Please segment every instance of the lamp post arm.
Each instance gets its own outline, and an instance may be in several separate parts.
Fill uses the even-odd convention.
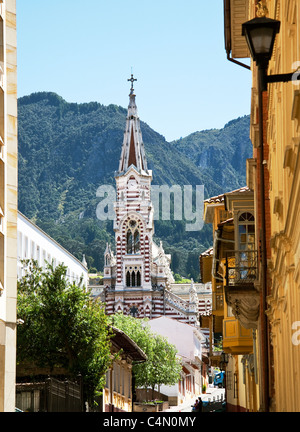
[[[268,75],[265,77],[265,81],[268,83],[282,82],[286,82],[300,80],[300,73],[296,72],[291,72],[293,73],[280,74]]]

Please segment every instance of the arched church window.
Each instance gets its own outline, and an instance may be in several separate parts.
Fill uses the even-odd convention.
[[[136,286],[136,276],[134,270],[131,275],[131,286],[134,287]]]
[[[139,254],[140,252],[140,233],[138,228],[137,227],[137,221],[133,220],[130,220],[127,226],[126,243],[126,248],[127,254]]]
[[[127,254],[132,254],[133,250],[132,249],[132,232],[133,231],[129,230],[127,232]]]
[[[137,273],[136,280],[137,278],[136,282],[136,286],[139,287],[141,286],[141,275],[139,270]]]
[[[136,254],[140,252],[140,235],[138,230],[135,230],[134,235],[134,253]]]
[[[131,286],[131,279],[130,275],[131,277],[129,270],[126,275],[126,286],[129,287]]]

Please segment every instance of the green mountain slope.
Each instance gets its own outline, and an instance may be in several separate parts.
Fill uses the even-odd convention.
[[[100,198],[95,198],[98,186],[105,184],[115,185],[114,173],[117,169],[120,156],[127,110],[117,105],[104,106],[95,102],[82,104],[68,103],[55,93],[40,92],[20,98],[18,102],[19,154],[19,209],[72,253],[80,259],[85,253],[89,266],[102,270],[104,252],[106,241],[113,241],[112,221],[99,222],[96,218],[96,208]],[[142,121],[141,126],[149,168],[153,170],[153,184],[204,185],[206,197],[245,185],[245,159],[251,156],[251,147],[249,139],[249,116],[231,122],[221,130],[197,132],[185,138],[169,143]],[[199,232],[185,232],[185,221],[157,221],[155,227],[157,239],[163,240],[165,249],[173,255],[173,271],[196,278],[199,272],[198,259],[199,253],[211,244],[211,228],[206,226]]]
[[[252,157],[252,148],[249,138],[249,116],[245,116],[231,121],[222,129],[215,129],[196,132],[184,138],[172,142],[171,145],[190,159],[202,172],[208,170],[217,185],[215,191],[223,192],[235,189],[245,183],[245,159]]]

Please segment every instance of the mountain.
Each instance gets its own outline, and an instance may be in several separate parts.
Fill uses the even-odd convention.
[[[200,172],[209,170],[211,177],[217,185],[215,191],[222,192],[232,190],[245,184],[245,160],[252,157],[252,146],[249,137],[249,116],[245,116],[231,121],[225,125],[223,129],[212,129],[193,133],[186,137],[172,142],[171,145],[190,159],[196,165]]]
[[[96,217],[96,208],[99,200],[96,196],[96,190],[100,185],[109,184],[115,186],[114,173],[118,167],[127,113],[127,109],[114,105],[105,106],[96,102],[79,104],[67,102],[56,93],[40,92],[18,99],[19,173],[19,210],[36,223],[63,246],[80,259],[84,253],[90,268],[102,269],[104,252],[106,241],[113,241],[112,221],[101,222]],[[245,159],[252,156],[252,147],[249,138],[249,115],[229,122],[223,129],[216,129],[198,132],[170,143],[141,120],[141,127],[149,169],[153,169],[153,184],[184,185],[204,185],[206,197],[235,189],[245,184]],[[173,256],[173,271],[197,279],[199,273],[198,258],[201,252],[211,245],[211,226],[206,226],[200,231],[186,232],[184,221],[157,221],[155,225],[156,238],[163,240],[165,250]]]

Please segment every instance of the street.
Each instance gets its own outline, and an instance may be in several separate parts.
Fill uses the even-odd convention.
[[[224,401],[225,395],[225,389],[220,388],[208,387],[207,392],[204,394],[198,395],[202,397],[202,401],[211,401],[211,403],[214,399],[215,401],[223,399]],[[172,406],[168,409],[164,411],[166,412],[191,412],[192,408],[193,402],[189,402],[178,406]]]

